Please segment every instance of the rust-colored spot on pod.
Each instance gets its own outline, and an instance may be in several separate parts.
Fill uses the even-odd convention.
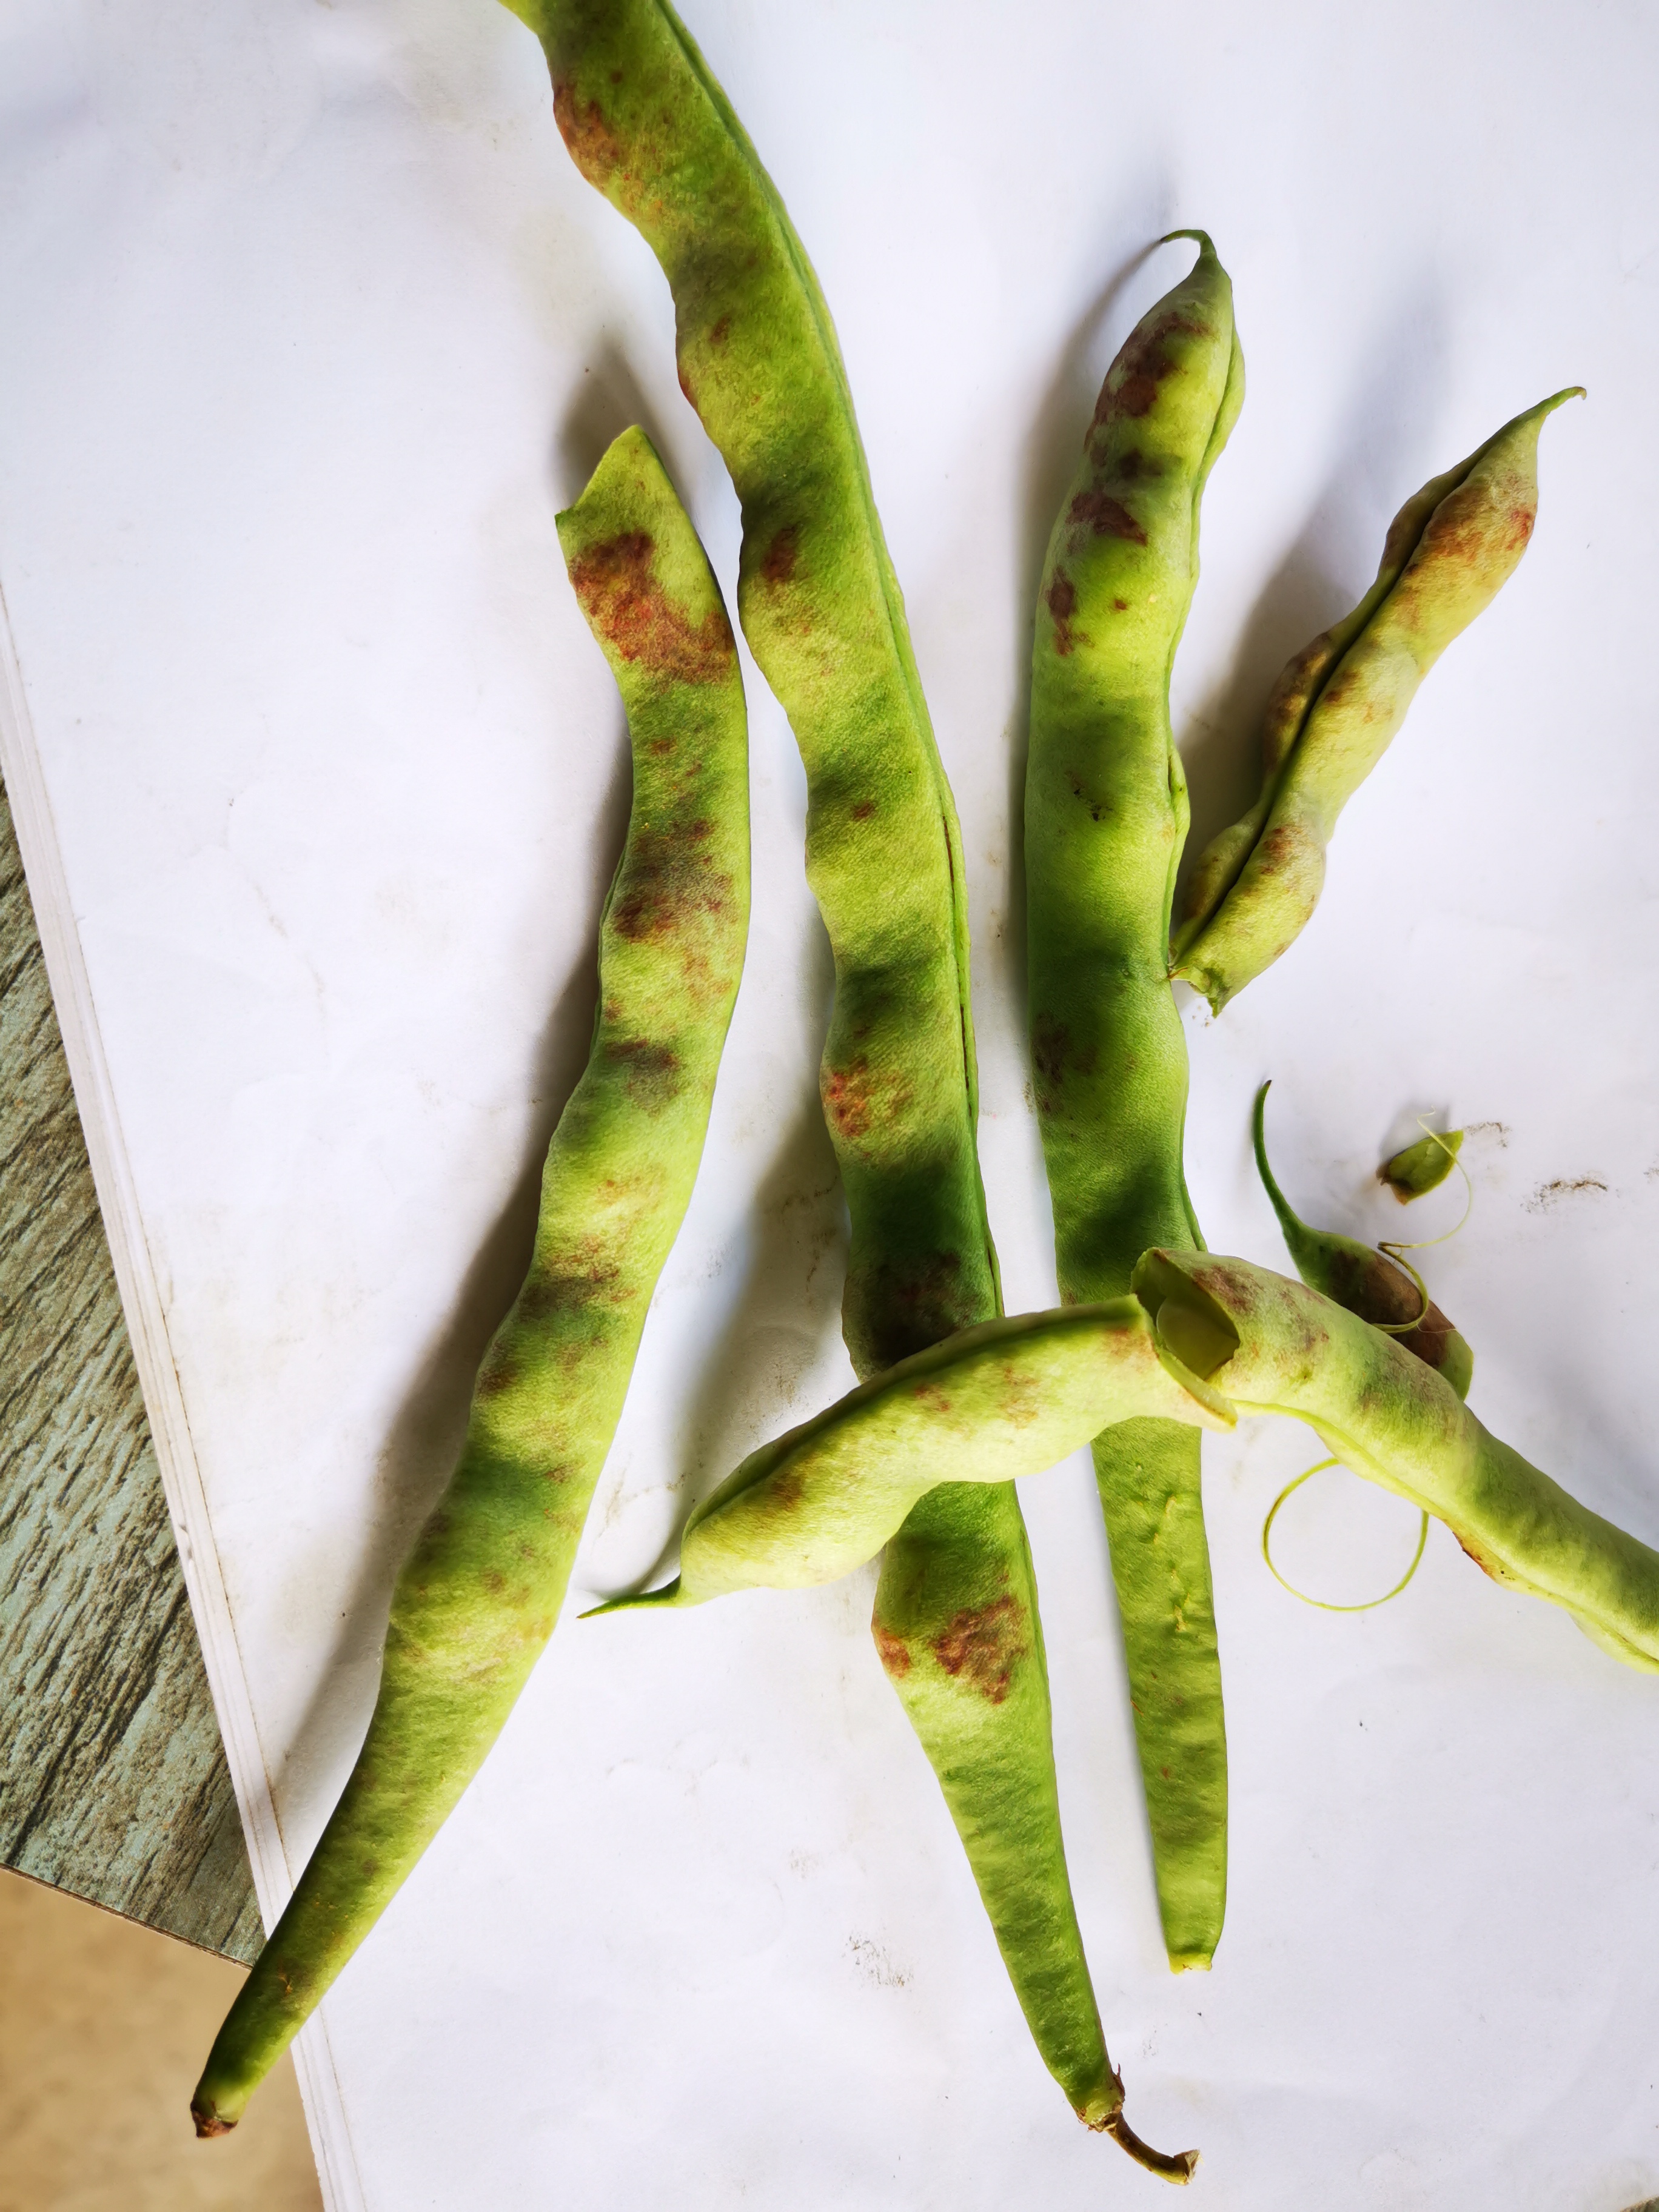
[[[842,1068],[824,1070],[821,1079],[821,1091],[826,1115],[835,1130],[847,1141],[855,1142],[867,1133],[875,1105],[867,1060],[861,1057]]]
[[[582,106],[568,81],[555,81],[553,94],[554,113],[560,133],[580,171],[591,184],[604,191],[623,163],[623,149],[596,100]]]
[[[1071,502],[1067,520],[1074,526],[1089,527],[1097,536],[1109,535],[1143,546],[1148,542],[1143,527],[1120,501],[1098,488],[1078,494]]]
[[[643,1040],[620,1040],[607,1045],[605,1058],[624,1068],[626,1088],[630,1100],[647,1112],[658,1112],[678,1097],[681,1086],[679,1058],[669,1047]]]
[[[1071,621],[1076,607],[1075,586],[1062,568],[1057,565],[1045,596],[1054,625],[1054,649],[1061,657],[1069,654],[1075,641]]]
[[[946,1673],[980,1692],[992,1704],[1000,1705],[1008,1695],[1016,1667],[1030,1650],[1024,1607],[1012,1595],[1005,1594],[985,1606],[960,1611],[930,1644],[935,1657]]]
[[[720,681],[731,673],[736,648],[724,611],[716,605],[695,625],[684,608],[664,591],[654,572],[654,543],[647,532],[627,532],[586,549],[570,566],[572,582],[589,624],[617,656],[667,682],[707,683]]]
[[[792,580],[797,565],[799,551],[799,527],[792,524],[779,529],[769,544],[763,560],[761,572],[763,579],[769,586],[781,587]]]
[[[881,1663],[890,1678],[899,1680],[908,1675],[913,1667],[913,1656],[907,1641],[877,1620],[872,1625],[872,1635]]]

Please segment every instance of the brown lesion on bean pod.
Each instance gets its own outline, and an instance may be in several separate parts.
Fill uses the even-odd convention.
[[[633,1285],[625,1281],[622,1268],[598,1238],[587,1238],[577,1249],[565,1252],[557,1260],[537,1261],[517,1303],[514,1319],[533,1325],[562,1320],[595,1305],[623,1305],[630,1302],[635,1294]]]
[[[890,1680],[898,1680],[908,1676],[914,1664],[913,1656],[908,1640],[878,1620],[872,1622],[872,1636],[881,1663]]]
[[[1477,477],[1448,494],[1436,508],[1424,531],[1417,556],[1480,570],[1499,564],[1506,571],[1526,549],[1536,520],[1536,501],[1509,501],[1495,509],[1490,486]]]
[[[554,114],[560,134],[581,174],[600,191],[609,194],[613,179],[624,172],[623,147],[596,100],[583,101],[569,80],[556,80],[553,88]]]
[[[1164,349],[1170,339],[1182,335],[1200,342],[1212,336],[1211,328],[1176,306],[1137,330],[1122,349],[1103,386],[1091,425],[1090,436],[1117,417],[1143,418],[1157,403],[1162,381],[1180,370],[1181,364]]]
[[[791,523],[779,529],[769,542],[761,563],[761,574],[765,582],[774,589],[788,585],[794,576],[799,556],[799,526]]]
[[[1087,1076],[1095,1071],[1096,1056],[1092,1050],[1080,1054],[1074,1045],[1069,1027],[1044,1012],[1035,1016],[1030,1034],[1035,1093],[1039,1109],[1046,1117],[1058,1112],[1067,1074],[1073,1073]]]
[[[1025,1607],[1012,1594],[1006,1593],[983,1606],[959,1611],[945,1628],[928,1640],[930,1648],[940,1668],[955,1680],[984,1697],[992,1705],[1000,1705],[1008,1696],[1018,1666],[1031,1651]]]
[[[714,823],[699,816],[665,834],[635,830],[606,925],[630,945],[647,943],[665,938],[699,917],[723,915],[733,894],[731,878],[710,867],[701,849],[714,834]]]
[[[630,1101],[649,1114],[661,1111],[678,1097],[682,1087],[682,1066],[677,1054],[665,1045],[641,1039],[619,1039],[608,1042],[604,1050],[606,1060],[624,1069],[626,1090]]]
[[[1144,547],[1148,543],[1146,531],[1122,503],[1098,486],[1075,495],[1067,511],[1067,522],[1078,530],[1086,529],[1097,536],[1112,536]]]
[[[569,565],[572,582],[588,623],[617,656],[665,682],[702,684],[720,682],[730,677],[735,660],[735,644],[724,610],[716,604],[697,624],[663,588],[655,574],[653,541],[647,532],[634,530],[586,548]]]
[[[1072,619],[1076,609],[1077,597],[1075,586],[1062,567],[1057,564],[1043,597],[1054,620],[1054,644],[1055,652],[1062,657],[1068,655],[1077,642],[1089,643],[1088,638],[1073,629]]]
[[[908,1078],[896,1071],[872,1071],[867,1057],[861,1054],[838,1066],[825,1065],[821,1073],[820,1089],[824,1111],[836,1141],[855,1148],[873,1133],[890,1128],[902,1120],[912,1106],[915,1093]]]

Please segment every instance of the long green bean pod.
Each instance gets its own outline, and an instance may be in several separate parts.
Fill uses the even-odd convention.
[[[1291,659],[1271,693],[1263,723],[1263,787],[1250,812],[1213,840],[1195,865],[1172,952],[1173,971],[1203,992],[1216,1012],[1288,948],[1311,915],[1323,884],[1326,850],[1342,807],[1377,763],[1402,722],[1419,685],[1443,650],[1490,604],[1522,557],[1537,516],[1537,441],[1545,417],[1583,388],[1571,387],[1514,418],[1458,466],[1430,482],[1402,507],[1389,529],[1376,579],[1358,605]]]
[[[667,0],[507,0],[546,48],[558,126],[581,173],[638,228],[660,262],[673,295],[680,384],[727,465],[743,508],[738,611],[757,664],[787,714],[807,770],[807,873],[832,945],[836,984],[820,1085],[850,1211],[851,1242],[842,1325],[856,1371],[865,1377],[1000,1310],[1000,1292],[976,1156],[977,1093],[969,997],[965,872],[955,811],[931,728],[830,313],[800,240],[730,104]],[[890,1546],[875,1606],[877,1648],[941,1784],[1035,2041],[1078,2113],[1156,2165],[1121,2121],[1121,2092],[1106,2053],[1066,1870],[1033,1564],[1014,1491],[945,1486],[924,1499]]]
[[[1659,1554],[1590,1510],[1486,1430],[1443,1376],[1377,1328],[1308,1287],[1244,1262],[1199,1253],[1157,1250],[1142,1256],[1134,1284],[1177,1380],[1201,1379],[1242,1412],[1281,1413],[1308,1423],[1340,1463],[1443,1520],[1475,1562],[1500,1583],[1561,1605],[1591,1638],[1627,1665],[1659,1671]]]
[[[1243,404],[1243,370],[1229,281],[1206,237],[1194,232],[1200,250],[1190,274],[1144,317],[1110,368],[1045,560],[1035,627],[1025,822],[1031,1048],[1062,1297],[1088,1304],[1127,1293],[1135,1261],[1149,1244],[1198,1240],[1181,1163],[1188,1073],[1184,1033],[1168,979],[1167,947],[1173,884],[1188,820],[1186,784],[1169,723],[1169,677],[1198,574],[1198,510],[1206,480]],[[1226,1877],[1226,1759],[1220,1676],[1195,1431],[1167,1422],[1138,1418],[1108,1430],[1095,1443],[1095,1462],[1116,1586],[1166,1946],[1172,1966],[1207,1966],[1222,1929]]]
[[[562,1112],[547,1155],[532,1260],[522,1290],[485,1355],[459,1468],[399,1575],[392,1599],[379,1694],[362,1751],[320,1841],[220,2032],[191,2103],[198,2135],[223,2134],[377,1919],[483,1762],[555,1626],[591,1498],[618,1421],[653,1291],[691,1196],[743,958],[749,902],[746,718],[733,638],[711,568],[648,440],[636,428],[618,438],[558,530],[574,588],[617,680],[628,712],[635,785],[627,839],[600,925],[599,1007],[588,1066]]]
[[[833,1581],[877,1555],[922,1497],[942,1482],[999,1484],[1045,1471],[1115,1420],[1145,1418],[1200,1419],[1231,1428],[1231,1413],[1200,1383],[1177,1383],[1161,1365],[1151,1323],[1133,1294],[1112,1302],[981,1323],[899,1364],[802,1425],[758,1449],[691,1514],[683,1536],[680,1575],[659,1592],[613,1601],[599,1611],[648,1606],[692,1606],[745,1588],[797,1589]]]
[[[1303,1281],[1365,1320],[1396,1334],[1402,1346],[1441,1374],[1461,1399],[1466,1398],[1473,1378],[1474,1353],[1467,1340],[1407,1272],[1381,1250],[1340,1234],[1313,1230],[1299,1218],[1279,1188],[1268,1161],[1265,1137],[1265,1109],[1269,1084],[1263,1084],[1257,1093],[1253,1115],[1253,1142],[1257,1168],[1296,1268]]]

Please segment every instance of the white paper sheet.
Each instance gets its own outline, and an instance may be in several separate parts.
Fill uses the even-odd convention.
[[[464,1425],[472,1364],[523,1261],[536,1163],[585,1048],[597,903],[620,834],[626,754],[614,694],[562,574],[551,523],[605,442],[634,418],[661,447],[730,592],[735,503],[717,458],[679,398],[665,290],[646,247],[575,174],[553,125],[538,50],[493,0],[8,0],[0,137],[0,563],[15,648],[0,761],[18,811],[216,1696],[268,1916],[281,1905],[351,1759],[372,1694],[391,1575]],[[1024,644],[1044,538],[1097,386],[1133,319],[1187,264],[1176,223],[1212,229],[1237,286],[1250,395],[1206,505],[1205,574],[1176,678],[1196,845],[1249,795],[1255,720],[1273,674],[1367,582],[1398,501],[1559,385],[1589,400],[1547,426],[1540,524],[1500,601],[1437,672],[1344,824],[1313,926],[1218,1024],[1191,1011],[1190,1179],[1212,1246],[1283,1264],[1247,1158],[1255,1085],[1274,1077],[1281,1179],[1311,1218],[1371,1236],[1444,1224],[1449,1194],[1401,1216],[1369,1180],[1421,1110],[1477,1125],[1473,1219],[1430,1259],[1435,1292],[1475,1346],[1483,1419],[1583,1498],[1659,1542],[1659,1464],[1648,1423],[1659,1185],[1659,21],[1650,9],[1535,3],[1325,6],[686,0],[808,244],[840,333],[967,842],[987,1169],[1012,1309],[1054,1297],[1046,1203],[1025,1081],[1012,838],[1023,744]],[[936,1790],[866,1635],[872,1578],[683,1616],[566,1620],[488,1766],[303,2039],[301,2059],[332,2212],[653,2205],[967,2211],[1157,2202],[1159,2186],[1073,2123],[1030,2045]],[[1146,2136],[1206,2160],[1194,2188],[1216,2212],[1610,2212],[1659,2191],[1659,1687],[1484,1579],[1442,1530],[1396,1602],[1343,1618],[1298,1607],[1267,1577],[1259,1529],[1280,1484],[1316,1455],[1285,1424],[1205,1447],[1233,1760],[1228,1931],[1209,1977],[1170,1978],[1161,1954],[1103,1543],[1081,1462],[1025,1486],[1043,1594],[1073,1880],[1114,2054]],[[756,890],[748,969],[692,1212],[653,1307],[633,1393],[582,1549],[570,1609],[632,1582],[670,1547],[694,1495],[846,1380],[841,1203],[814,1097],[828,960],[799,867],[804,788],[788,731],[752,669]],[[1410,1515],[1340,1474],[1298,1492],[1276,1533],[1285,1571],[1337,1598],[1371,1595],[1410,1557]]]

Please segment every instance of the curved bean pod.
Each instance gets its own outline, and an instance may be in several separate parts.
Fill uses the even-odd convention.
[[[1196,1376],[1243,1412],[1282,1413],[1308,1423],[1341,1463],[1443,1520],[1474,1560],[1498,1581],[1561,1605],[1592,1639],[1628,1665],[1659,1672],[1659,1554],[1589,1510],[1486,1430],[1443,1377],[1381,1332],[1315,1291],[1244,1261],[1159,1249],[1143,1256],[1134,1282],[1178,1380]]]
[[[393,1595],[379,1695],[361,1753],[320,1841],[218,2035],[191,2103],[198,2135],[223,2134],[374,1924],[484,1759],[556,1621],[591,1498],[619,1418],[651,1296],[690,1200],[743,958],[749,896],[746,717],[733,640],[713,572],[648,441],[637,428],[615,441],[578,503],[557,521],[576,596],[615,673],[628,710],[635,784],[627,839],[600,927],[600,1000],[589,1064],[562,1113],[547,1154],[533,1256],[523,1289],[484,1358],[459,1468],[401,1572]]]
[[[1139,1300],[1130,1295],[1111,1302],[982,1323],[902,1362],[810,1420],[758,1449],[691,1514],[683,1535],[680,1576],[660,1591],[613,1601],[599,1612],[646,1606],[694,1606],[741,1589],[805,1588],[835,1580],[876,1556],[923,1496],[942,1483],[1004,1484],[1054,1466],[1111,1422],[1135,1417],[1192,1419],[1194,1407],[1213,1426],[1233,1425],[1224,1409],[1209,1403],[1203,1387],[1176,1383],[1161,1365],[1152,1327]]]
[[[1215,1012],[1286,950],[1310,918],[1322,887],[1326,850],[1341,809],[1381,758],[1424,678],[1444,649],[1489,605],[1521,560],[1536,520],[1536,444],[1544,418],[1583,387],[1571,387],[1513,419],[1465,461],[1424,487],[1401,511],[1389,528],[1376,580],[1357,607],[1291,660],[1269,699],[1263,731],[1263,789],[1254,808],[1205,849],[1188,885],[1186,914],[1173,942],[1171,971],[1203,992]]]
[[[1170,903],[1189,810],[1169,716],[1170,672],[1197,578],[1199,500],[1243,402],[1243,367],[1228,278],[1203,233],[1182,233],[1200,245],[1192,272],[1144,317],[1110,368],[1045,560],[1034,639],[1025,830],[1030,1023],[1035,1093],[1054,1211],[1059,1284],[1066,1301],[1095,1302],[1127,1292],[1136,1259],[1150,1243],[1200,1240],[1182,1171],[1188,1073],[1185,1035],[1167,976]],[[1138,1419],[1099,1436],[1094,1455],[1121,1620],[1165,1940],[1172,1966],[1207,1966],[1222,1929],[1226,1878],[1226,1761],[1221,1684],[1194,1431]]]
[[[1258,1170],[1297,1272],[1304,1282],[1369,1322],[1388,1328],[1403,1347],[1439,1373],[1462,1400],[1467,1398],[1474,1371],[1473,1349],[1433,1301],[1426,1299],[1408,1274],[1381,1250],[1340,1234],[1311,1230],[1296,1215],[1279,1188],[1269,1164],[1265,1141],[1265,1101],[1271,1085],[1264,1083],[1256,1095],[1253,1119],[1253,1143]]]
[[[807,867],[835,956],[836,992],[820,1082],[848,1204],[852,1234],[842,1326],[856,1370],[866,1377],[1000,1309],[1000,1292],[976,1158],[977,1094],[969,1000],[965,872],[954,807],[935,746],[830,314],[800,240],[730,104],[666,0],[507,0],[547,50],[558,125],[578,167],[652,246],[673,292],[680,383],[730,470],[744,512],[738,612],[757,662],[789,717],[807,771]],[[1091,2125],[1116,2127],[1122,2094],[1107,2057],[1066,1871],[1033,1562],[1014,1491],[945,1486],[925,1499],[888,1548],[873,1623],[878,1652],[944,1790],[1033,2036],[1074,2107]],[[958,1656],[989,1638],[1004,1651],[990,1674]]]

